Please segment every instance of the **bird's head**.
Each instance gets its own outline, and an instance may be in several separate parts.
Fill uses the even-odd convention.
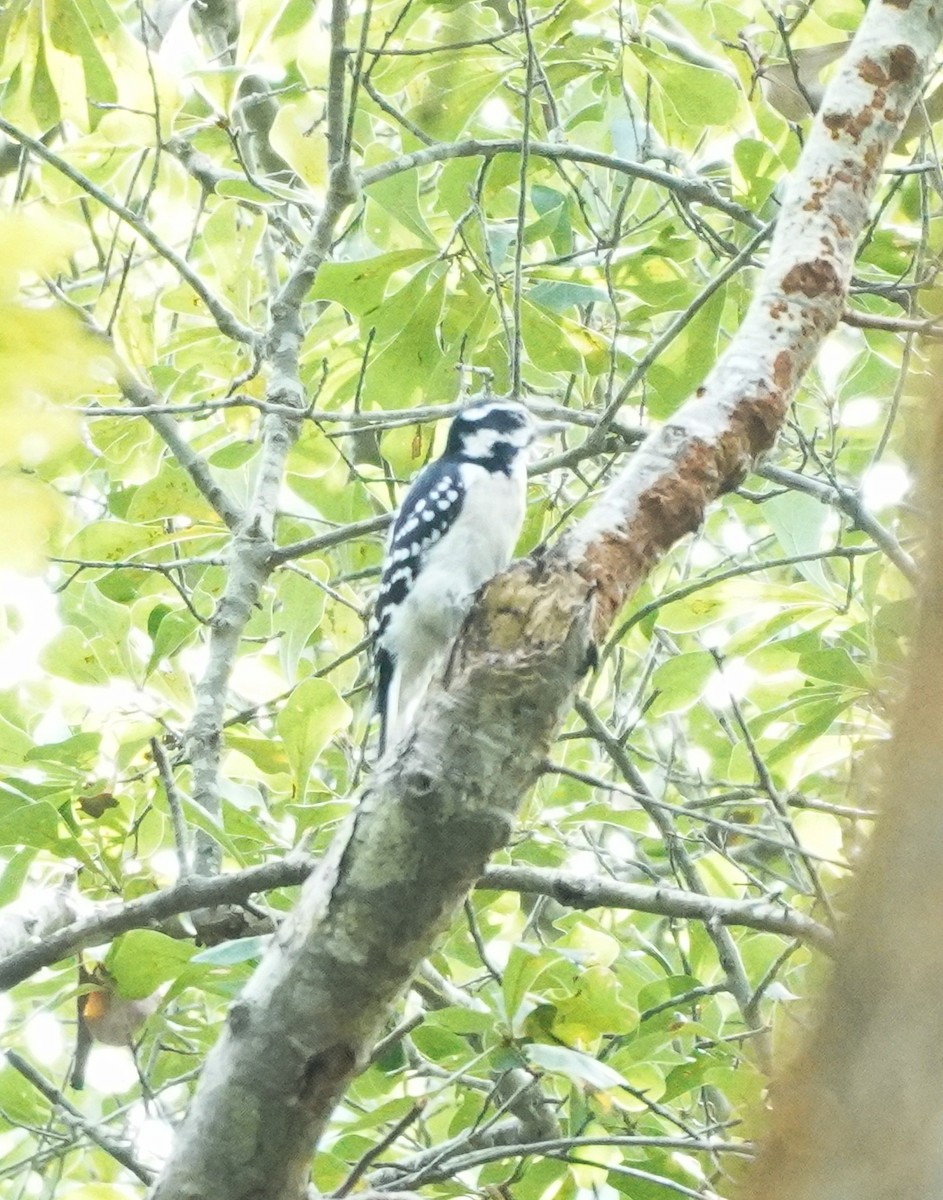
[[[537,426],[527,409],[517,402],[495,400],[475,404],[464,409],[456,415],[450,428],[445,451],[445,455],[460,457],[472,462],[495,463],[506,469],[533,444],[538,432]]]

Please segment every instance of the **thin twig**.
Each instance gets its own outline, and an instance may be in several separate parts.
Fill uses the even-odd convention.
[[[8,1063],[45,1097],[67,1123],[80,1131],[124,1167],[147,1185],[153,1182],[154,1174],[135,1159],[130,1151],[101,1130],[98,1125],[91,1121],[25,1059],[13,1049],[8,1049],[5,1054]]]
[[[525,33],[525,77],[523,97],[523,135],[521,141],[520,167],[518,185],[517,232],[514,252],[512,310],[513,343],[509,348],[511,359],[511,396],[518,401],[521,397],[521,369],[523,353],[522,320],[522,276],[528,191],[527,181],[531,139],[531,110],[535,53],[529,23],[526,0],[516,0],[518,19]]]
[[[354,1166],[347,1177],[333,1195],[338,1200],[348,1194],[372,1163],[411,1125],[420,1117],[425,1108],[425,1099],[420,1099],[412,1107],[388,1132],[366,1151]]]
[[[184,817],[181,799],[177,789],[170,763],[159,738],[155,737],[150,740],[151,752],[157,767],[171,816],[179,867],[179,879],[188,878],[191,870],[188,831]]]
[[[646,782],[621,743],[609,730],[588,703],[577,699],[576,709],[594,737],[598,740],[614,763],[638,794],[638,800],[660,832],[685,884],[690,891],[705,895],[709,894],[697,867],[689,855],[669,818],[659,806],[648,802],[654,799]],[[750,1013],[748,1007],[753,990],[746,973],[738,947],[727,929],[720,924],[708,920],[705,924],[706,931],[714,944],[731,992],[748,1027],[764,1033],[755,1014]],[[758,1042],[760,1060],[765,1070],[769,1068],[770,1052],[768,1037],[763,1036]]]
[[[533,140],[529,147],[532,155],[554,161],[573,161],[597,166],[652,182],[676,194],[689,203],[699,203],[717,210],[758,232],[765,226],[751,211],[740,205],[723,199],[706,180],[680,177],[648,165],[582,147]],[[522,139],[471,139],[462,142],[440,143],[394,158],[362,172],[359,180],[364,189],[394,175],[435,163],[461,157],[482,157],[489,159],[501,153],[521,154],[523,147]]]
[[[197,273],[134,212],[114,199],[59,155],[0,116],[0,129],[73,182],[94,199],[112,212],[132,229],[178,272],[203,302],[221,332],[235,341],[254,347],[260,338],[256,332],[241,322],[211,293]]]

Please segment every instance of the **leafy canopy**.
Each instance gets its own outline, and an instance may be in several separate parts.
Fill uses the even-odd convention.
[[[172,810],[151,740],[170,758],[181,824],[216,841],[228,871],[282,856],[303,836],[319,854],[354,803],[370,718],[364,624],[397,489],[443,442],[436,410],[483,386],[504,394],[518,376],[525,399],[566,425],[532,478],[523,554],[583,511],[643,430],[668,417],[703,378],[748,305],[762,248],[715,284],[776,209],[776,189],[797,159],[802,134],[768,104],[753,72],[763,56],[844,39],[862,17],[859,2],[825,0],[780,27],[747,0],[620,6],[597,0],[354,5],[348,27],[344,140],[362,185],[304,302],[300,377],[309,406],[278,480],[278,545],[331,535],[287,555],[264,582],[239,636],[226,689],[218,813],[199,806],[183,741],[205,676],[211,620],[232,572],[229,529],[188,466],[194,454],[236,506],[246,505],[262,469],[268,370],[257,371],[253,346],[222,327],[214,304],[258,336],[322,203],[328,176],[329,6],[286,0],[189,9],[83,0],[13,1],[0,15],[0,116],[54,155],[0,141],[0,422],[0,502],[8,515],[0,562],[9,571],[2,609],[6,685],[0,693],[0,904],[31,903],[73,872],[82,902],[129,901],[168,887],[180,870]],[[906,490],[922,451],[925,351],[912,320],[936,315],[941,226],[932,173],[896,157],[860,253],[850,305],[859,318],[834,334],[797,400],[774,461],[786,474],[751,477],[657,568],[612,638],[526,807],[505,863],[761,901],[830,922],[838,889],[868,830],[872,744],[882,739],[911,615],[901,553],[916,532]],[[476,892],[403,1005],[414,1024],[358,1078],[314,1164],[318,1188],[330,1192],[382,1138],[409,1187],[427,1146],[442,1151],[423,1194],[457,1195],[511,1182],[519,1200],[569,1196],[604,1185],[640,1200],[710,1186],[724,1195],[738,1155],[697,1149],[703,1135],[748,1139],[765,1081],[767,1028],[778,1043],[821,969],[820,953],[772,932],[602,906],[586,911],[511,890]],[[260,952],[258,939],[232,940],[196,955],[185,925],[133,930],[98,951],[123,998],[163,995],[135,1053],[96,1047],[80,1109],[153,1168],[225,1012]],[[145,1187],[8,1065],[0,1066],[0,1174],[31,1196],[122,1198]],[[69,1073],[78,985],[74,957],[33,976],[6,999],[4,1037],[59,1086]],[[550,1127],[576,1142],[528,1160],[498,1153],[454,1174],[495,1122],[521,1118],[500,1082],[521,1067],[539,1079]],[[629,378],[629,394],[600,452],[580,452],[599,415]],[[152,388],[179,441],[171,446],[123,380]],[[277,916],[295,893],[279,888],[260,899]],[[901,146],[932,168],[930,145]]]

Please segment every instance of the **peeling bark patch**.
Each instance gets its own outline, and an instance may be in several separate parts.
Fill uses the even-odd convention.
[[[720,470],[718,494],[725,494],[734,490],[743,482],[749,472],[750,462],[744,451],[744,446],[750,444],[749,440],[744,438],[740,432],[733,428],[720,437],[717,450]],[[733,423],[739,423],[739,410],[734,416]]]
[[[602,532],[586,551],[578,572],[593,585],[595,598],[593,638],[597,645],[601,642],[619,610],[653,565],[671,545],[700,526],[707,505],[724,487],[719,472],[717,448],[699,439],[692,439],[676,459],[673,474],[656,479],[638,498],[634,514],[622,528]]]
[[[912,48],[905,44],[899,44],[889,51],[886,68],[872,58],[866,57],[861,60],[858,68],[860,77],[871,86],[883,88],[892,83],[910,84],[915,77],[919,67],[918,59]]]
[[[823,122],[832,134],[834,139],[838,138],[840,134],[845,133],[856,145],[860,140],[862,135],[873,122],[873,115],[871,107],[867,106],[855,114],[847,112],[827,114],[823,117]],[[833,179],[854,185],[855,177],[852,172],[834,172]],[[882,90],[875,106],[879,108],[884,104],[885,96]]]
[[[911,0],[883,0],[888,7],[893,7],[906,12],[910,7]]]
[[[830,112],[823,115],[823,123],[832,135],[833,139],[837,139],[842,132],[849,128],[853,120],[852,114],[846,111],[838,113]]]
[[[737,486],[739,474],[746,472],[758,456],[771,448],[781,427],[786,412],[786,397],[791,389],[788,381],[783,384],[777,383],[779,391],[775,393],[755,396],[739,404],[732,414],[730,431],[721,441],[728,456],[727,471],[732,486]],[[781,369],[779,358],[789,360],[789,356],[783,352],[777,359],[776,371]],[[727,439],[732,439],[732,445],[728,448]]]
[[[919,69],[919,63],[916,55],[911,47],[902,44],[895,47],[890,53],[888,61],[888,72],[891,80],[898,83],[909,84],[915,77]]]
[[[790,390],[792,374],[792,359],[790,354],[785,350],[776,355],[774,362],[773,377],[776,388],[781,392],[785,393]]]
[[[707,506],[722,494],[737,488],[757,457],[772,446],[783,421],[793,379],[793,358],[784,350],[775,359],[773,385],[758,385],[755,393],[741,400],[730,414],[728,427],[713,442],[690,436],[674,458],[672,472],[653,481],[637,498],[633,510],[620,528],[601,531],[587,548],[577,570],[594,588],[595,605],[593,639],[599,645],[624,603],[630,598],[655,562],[675,543],[701,526]]]
[[[624,601],[634,592],[645,575],[648,566],[655,561],[657,556],[654,544],[643,546],[634,544],[637,535],[641,542],[643,534],[636,535],[634,524],[625,531],[608,531],[588,547],[583,561],[578,568],[579,572],[595,589],[595,602],[593,616],[593,641],[600,646]]]
[[[811,262],[798,264],[788,271],[782,282],[782,289],[786,294],[800,293],[811,299],[824,295],[839,296],[843,294],[843,289],[836,269],[832,263],[822,258]]]
[[[890,77],[881,65],[873,59],[866,57],[859,62],[858,72],[861,78],[870,85],[884,87],[890,81]]]

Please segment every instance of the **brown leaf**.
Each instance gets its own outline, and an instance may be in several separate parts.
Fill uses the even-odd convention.
[[[107,810],[119,807],[118,800],[109,792],[102,792],[91,796],[80,796],[78,800],[78,806],[88,816],[96,820],[101,818]]]

